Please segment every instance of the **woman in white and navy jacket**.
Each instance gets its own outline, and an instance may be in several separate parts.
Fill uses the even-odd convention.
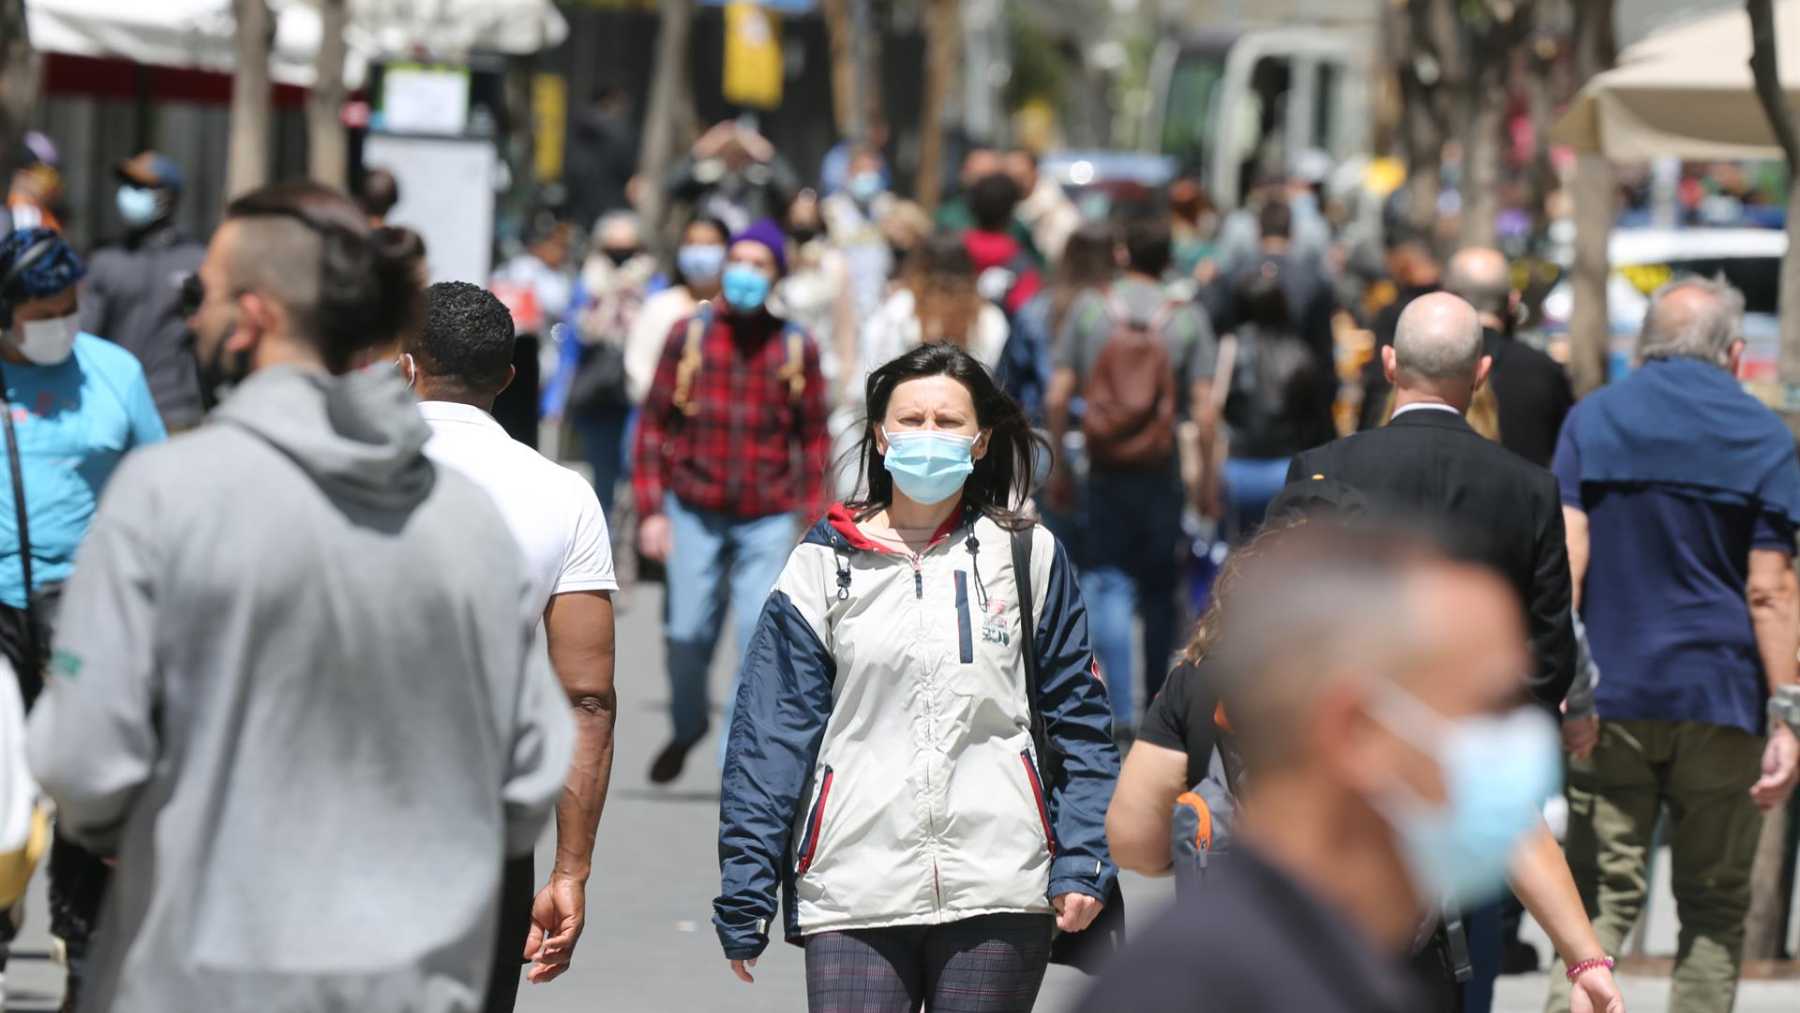
[[[1007,1011],[1031,1009],[1048,959],[1053,926],[1072,933],[1092,924],[1116,875],[1105,841],[1104,816],[1119,771],[1105,689],[1095,674],[1084,611],[1072,566],[1053,537],[1011,510],[1029,492],[1036,440],[1021,412],[977,361],[951,345],[926,345],[903,355],[869,376],[862,458],[868,498],[835,509],[796,547],[766,606],[745,658],[724,773],[720,844],[722,887],[714,919],[726,956],[741,979],[767,944],[780,888],[787,894],[785,936],[805,947],[810,1009]],[[1037,652],[1046,735],[1061,762],[1055,784],[1042,784],[1032,734],[1024,650]],[[1034,630],[1022,632],[1011,539],[1014,531],[1030,531]]]

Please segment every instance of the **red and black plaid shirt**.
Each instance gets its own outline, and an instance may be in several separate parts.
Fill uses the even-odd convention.
[[[816,345],[809,337],[801,341],[805,388],[797,403],[786,374],[791,354],[783,322],[765,313],[748,318],[718,311],[701,342],[701,361],[688,396],[695,412],[689,416],[674,405],[679,366],[686,348],[687,319],[671,330],[640,414],[632,483],[641,517],[663,513],[665,493],[672,493],[688,506],[748,520],[798,510],[815,516],[823,507],[823,483],[830,450],[825,392]]]

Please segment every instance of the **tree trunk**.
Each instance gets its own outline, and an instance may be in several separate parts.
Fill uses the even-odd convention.
[[[1606,382],[1610,339],[1610,320],[1607,301],[1607,284],[1610,273],[1608,245],[1615,218],[1614,180],[1611,165],[1602,155],[1590,153],[1578,156],[1573,187],[1575,246],[1571,280],[1573,307],[1570,323],[1570,366],[1577,396],[1586,395]],[[1573,89],[1578,90],[1592,77],[1610,68],[1616,62],[1615,0],[1586,0],[1575,4],[1574,61]]]
[[[228,200],[265,185],[269,178],[271,111],[269,59],[274,29],[273,18],[265,0],[234,0],[236,64],[230,111],[230,131],[225,194]]]
[[[855,137],[858,118],[858,93],[854,52],[854,28],[852,23],[851,0],[823,0],[821,5],[827,30],[831,73],[834,121],[839,137]]]
[[[694,0],[662,0],[656,60],[639,163],[642,191],[639,210],[644,222],[644,234],[661,245],[668,205],[665,182],[683,137],[691,128],[691,110],[687,95],[689,71],[688,53],[694,10]]]
[[[310,179],[338,189],[346,188],[348,173],[348,139],[340,116],[345,99],[344,70],[347,53],[346,30],[349,18],[348,0],[318,0],[321,20],[321,44],[315,59],[315,80],[307,100],[308,156]]]
[[[1779,373],[1786,409],[1800,410],[1800,405],[1800,328],[1800,214],[1795,214],[1800,205],[1800,123],[1787,103],[1778,62],[1776,18],[1772,0],[1747,0],[1753,44],[1750,63],[1756,90],[1789,170],[1789,191],[1787,230],[1790,254],[1783,258],[1780,283],[1780,356]],[[1800,26],[1789,26],[1788,31],[1800,30]]]
[[[944,150],[944,113],[956,67],[961,21],[958,0],[928,0],[926,15],[926,56],[924,100],[922,104],[919,170],[916,190],[919,202],[929,214],[935,214],[942,193]]]
[[[17,167],[17,153],[36,101],[39,87],[39,61],[31,46],[23,0],[0,0],[0,186],[7,185]]]
[[[1507,98],[1502,75],[1482,73],[1472,76],[1475,83],[1465,96],[1462,137],[1463,161],[1460,246],[1497,247],[1501,148]]]

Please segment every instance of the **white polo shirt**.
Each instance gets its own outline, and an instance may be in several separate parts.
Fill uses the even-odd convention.
[[[539,614],[556,594],[584,591],[610,591],[618,589],[607,524],[593,488],[578,474],[546,458],[533,449],[512,439],[488,412],[467,404],[424,400],[418,408],[434,433],[424,450],[433,461],[464,473],[490,494],[524,552]]]

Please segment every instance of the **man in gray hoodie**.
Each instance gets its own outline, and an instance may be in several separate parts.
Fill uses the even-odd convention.
[[[573,740],[567,703],[548,669],[524,664],[535,616],[521,556],[496,508],[473,483],[422,454],[430,434],[401,380],[390,370],[351,371],[359,351],[409,327],[419,292],[410,266],[342,195],[310,183],[257,190],[230,205],[198,275],[204,291],[192,320],[202,369],[236,390],[197,432],[124,461],[107,492],[67,590],[50,682],[30,720],[32,770],[57,803],[64,832],[118,861],[81,1010],[254,1010],[461,1011],[477,1009],[493,955],[502,857],[531,849],[563,785]]]

